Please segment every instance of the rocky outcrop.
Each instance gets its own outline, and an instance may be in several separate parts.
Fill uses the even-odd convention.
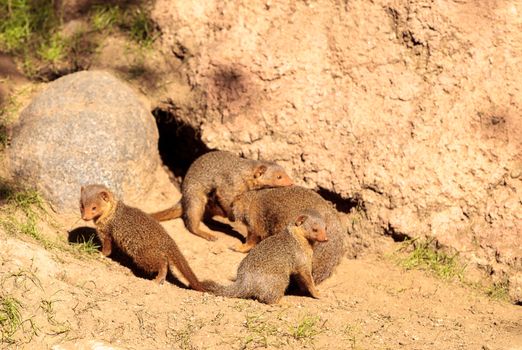
[[[124,198],[130,199],[142,196],[150,189],[154,180],[154,172],[161,164],[157,148],[158,134],[154,119],[148,110],[143,106],[138,97],[127,85],[108,73],[99,71],[85,71],[65,76],[51,83],[21,112],[19,123],[13,130],[12,141],[8,154],[10,172],[17,180],[30,186],[35,186],[53,205],[57,210],[65,212],[77,212],[81,184],[101,183],[106,185]]]
[[[175,119],[195,127],[208,147],[236,151],[255,158],[262,157],[280,161],[304,186],[325,189],[348,199],[359,198],[369,219],[383,231],[396,237],[413,236],[435,237],[441,246],[458,251],[466,259],[486,268],[498,278],[509,278],[513,300],[522,301],[521,277],[522,269],[522,75],[518,74],[522,55],[522,8],[517,1],[356,1],[246,2],[220,1],[175,1],[157,0],[153,16],[161,29],[163,52],[181,63],[190,93],[173,93],[184,90],[174,86],[168,95]]]

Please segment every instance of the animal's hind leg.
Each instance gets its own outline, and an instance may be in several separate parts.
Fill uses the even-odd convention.
[[[214,241],[218,238],[216,236],[200,228],[200,225],[204,215],[206,205],[206,201],[197,200],[197,199],[195,200],[187,200],[186,205],[186,211],[184,207],[184,214],[185,224],[188,230],[192,233],[196,235],[206,239],[210,241]]]
[[[250,285],[254,285],[252,295],[258,300],[263,303],[270,304],[275,304],[279,302],[284,295],[285,290],[288,284],[286,280],[277,275],[273,276],[255,274],[251,276]]]
[[[165,258],[161,265],[157,275],[155,279],[155,282],[159,284],[163,284],[164,280],[165,281],[168,270],[168,266],[169,266],[167,258],[166,260]]]
[[[320,298],[320,294],[315,285],[311,272],[309,268],[301,268],[296,276],[296,279],[301,286],[310,293],[310,295],[314,298],[318,299]]]

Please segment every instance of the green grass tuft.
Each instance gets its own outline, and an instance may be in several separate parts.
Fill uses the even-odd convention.
[[[47,318],[48,323],[51,327],[50,334],[55,336],[69,333],[71,330],[71,325],[67,320],[63,322],[56,320],[56,313],[54,305],[60,300],[52,299],[41,299],[39,308],[43,311]]]
[[[4,273],[0,279],[0,343],[11,345],[18,349],[22,344],[29,343],[40,331],[36,323],[36,314],[30,311],[32,307],[32,302],[28,300],[27,296],[32,294],[33,288],[36,287],[43,291],[43,286],[33,270],[19,269],[21,270]]]
[[[65,73],[84,69],[90,66],[92,58],[99,44],[99,40],[117,31],[142,48],[148,49],[156,39],[158,32],[151,18],[148,9],[142,8],[143,4],[137,5],[133,4],[121,5],[95,5],[90,7],[88,16],[90,20],[87,26],[68,37],[60,36],[62,21],[59,7],[61,3],[48,0],[0,0],[0,51],[15,56],[27,77],[31,79],[42,80],[53,79]],[[4,142],[0,133],[0,144]]]
[[[244,325],[248,332],[248,334],[243,340],[243,344],[242,348],[246,348],[247,346],[256,348],[259,347],[265,347],[265,348],[270,346],[277,347],[274,341],[277,336],[279,332],[278,327],[268,321],[264,316],[264,314],[247,314],[246,319]]]
[[[460,263],[457,258],[458,254],[450,255],[436,249],[432,246],[433,240],[424,241],[417,239],[405,241],[399,250],[399,252],[409,252],[406,256],[399,256],[397,260],[400,266],[404,267],[406,270],[417,268],[430,271],[440,278],[449,280],[455,278],[462,279],[465,266]]]
[[[30,237],[37,241],[47,248],[51,248],[55,245],[43,236],[38,228],[38,222],[41,217],[47,215],[47,213],[44,207],[44,202],[41,196],[36,190],[30,189],[25,189],[21,190],[12,188],[5,188],[7,207],[5,209],[6,213],[0,217],[0,223],[8,233],[14,236],[19,234]]]
[[[95,6],[91,13],[91,21],[93,28],[97,31],[102,31],[108,29],[110,29],[114,26],[119,24],[122,20],[123,16],[122,12],[118,6],[111,6],[104,5],[100,6]]]
[[[73,245],[74,247],[79,253],[89,255],[98,255],[100,246],[94,241],[96,237],[92,236],[86,241],[82,239],[82,241]]]
[[[487,296],[495,300],[502,301],[509,301],[510,297],[509,296],[509,281],[506,279],[493,283],[490,285],[484,288],[484,291]]]
[[[2,277],[1,286],[4,290],[4,285],[7,281],[11,281],[16,289],[23,292],[27,291],[34,286],[38,287],[39,289],[43,290],[43,288],[40,279],[36,275],[33,270],[19,269],[18,271],[5,274]]]
[[[137,9],[131,13],[131,20],[129,30],[129,34],[130,38],[142,46],[146,47],[150,47],[155,40],[154,33],[154,24],[150,18],[148,13],[140,9]]]
[[[50,63],[55,63],[63,59],[66,53],[66,47],[67,43],[60,35],[56,34],[51,37],[46,41],[42,43],[38,51],[38,55],[44,60]]]
[[[53,1],[43,0],[0,0],[0,50],[10,53],[16,53],[25,52],[33,48],[33,44],[47,38],[52,36],[56,28],[60,23],[59,17],[55,14]]]
[[[22,48],[23,43],[27,41],[31,34],[31,25],[32,19],[30,15],[28,1],[24,0],[18,1],[0,0],[0,48],[4,51],[10,52]]]
[[[32,189],[26,189],[24,190],[14,191],[7,197],[8,203],[13,205],[17,208],[22,210],[25,214],[34,214],[34,208],[45,211],[43,204],[44,202],[41,196],[36,190]]]
[[[315,336],[323,332],[324,327],[326,322],[321,322],[320,316],[315,316],[307,315],[302,318],[297,325],[292,328],[292,335],[295,339],[300,340],[312,341]]]
[[[33,239],[47,249],[57,249],[69,252],[74,254],[81,258],[87,257],[92,258],[98,257],[99,247],[97,244],[96,237],[92,236],[77,243],[70,244],[64,240],[46,237],[39,228],[39,224],[46,224],[57,230],[64,230],[53,219],[45,208],[44,200],[36,190],[30,189],[20,189],[20,187],[10,183],[0,181],[0,198],[2,198],[3,206],[0,211],[0,224],[9,235],[16,237],[25,236]]]
[[[11,296],[7,295],[0,295],[0,328],[1,342],[4,343],[11,344],[15,343],[13,336],[21,326],[23,322],[21,312],[22,305],[17,299]]]
[[[117,6],[103,5],[101,6],[96,6],[92,9],[91,16],[91,22],[93,29],[99,32],[111,32],[116,26],[132,40],[144,47],[149,47],[155,41],[155,29],[153,21],[150,18],[148,11],[137,7],[133,7],[123,10]]]
[[[11,234],[13,236],[22,235],[30,237],[39,243],[46,248],[52,248],[55,246],[53,242],[44,237],[39,230],[37,224],[38,216],[27,216],[21,219],[19,219],[12,215],[8,216],[0,219],[0,224],[3,226],[7,233]]]

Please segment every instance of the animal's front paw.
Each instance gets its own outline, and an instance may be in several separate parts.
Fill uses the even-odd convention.
[[[244,253],[248,253],[252,248],[252,246],[245,244],[239,244],[235,245],[228,248],[230,249],[237,252]]]
[[[217,241],[218,238],[216,238],[218,237],[212,234],[209,234],[204,237],[204,238],[209,241]]]
[[[316,290],[312,292],[311,295],[313,298],[317,299],[321,299],[321,293],[317,290]]]
[[[103,247],[101,252],[103,256],[108,257],[112,252],[111,248]]]

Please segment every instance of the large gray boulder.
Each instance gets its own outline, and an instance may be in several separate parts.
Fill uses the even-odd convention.
[[[85,71],[68,75],[50,83],[46,89],[32,100],[28,107],[22,111],[18,125],[13,130],[11,146],[8,150],[9,169],[15,180],[37,188],[54,206],[59,212],[69,212],[78,210],[80,185],[91,183],[103,183],[125,199],[137,198],[150,190],[153,180],[152,175],[161,163],[157,149],[158,133],[153,117],[140,101],[137,95],[124,83],[110,74],[102,71]]]

